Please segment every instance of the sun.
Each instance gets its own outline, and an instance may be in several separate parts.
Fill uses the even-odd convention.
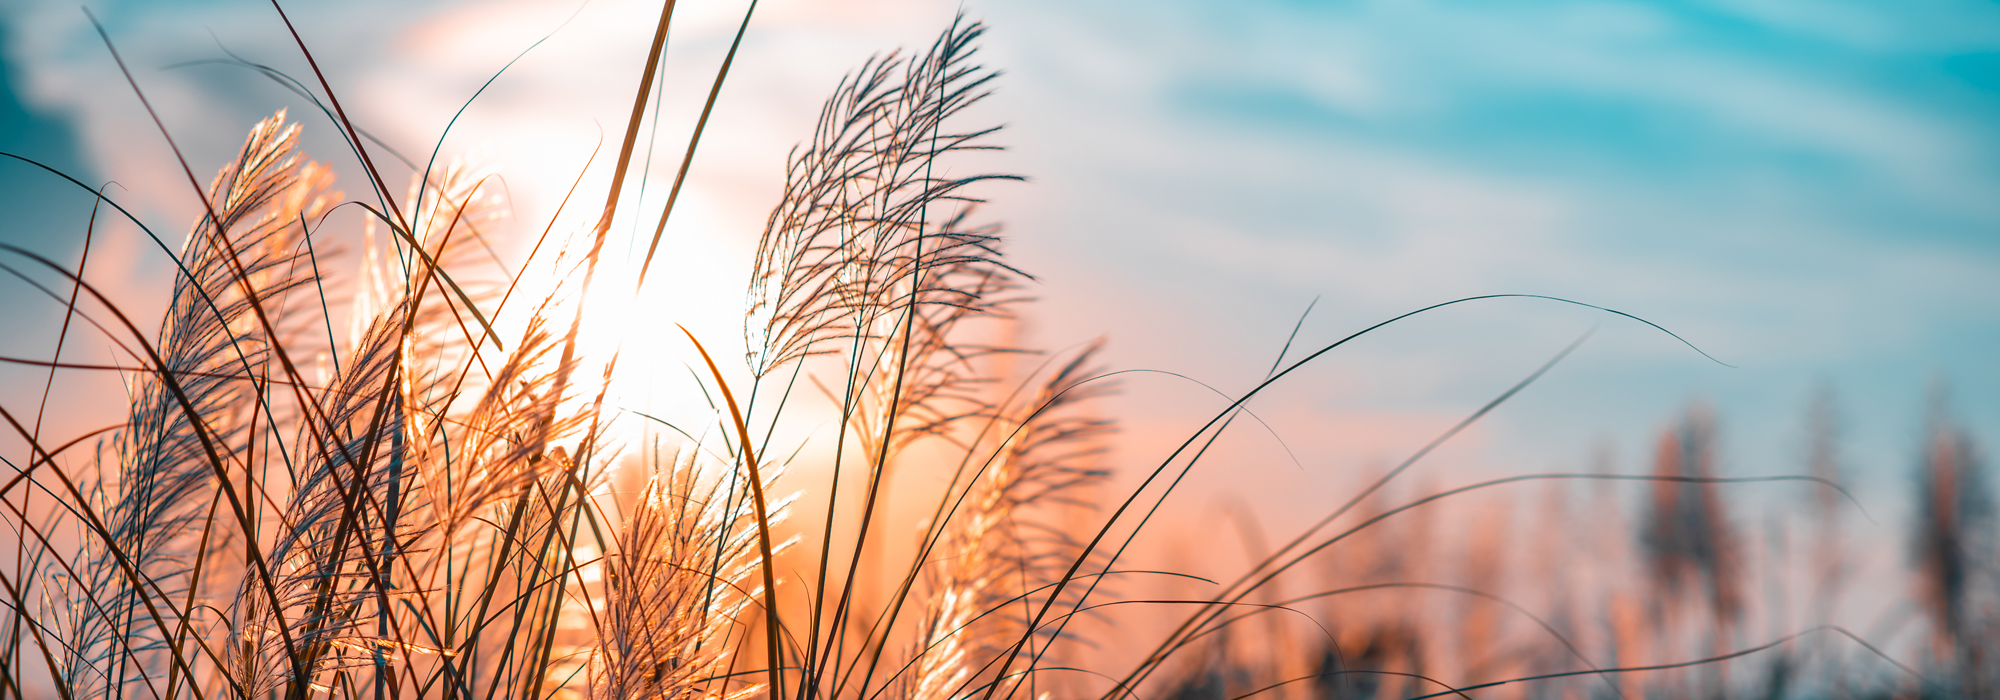
[[[620,215],[604,232],[604,241],[594,262],[587,255],[597,231],[575,225],[557,251],[544,250],[526,264],[516,292],[528,299],[549,299],[543,312],[557,333],[568,333],[575,318],[576,386],[572,400],[602,401],[608,439],[634,446],[661,434],[673,441],[700,441],[716,426],[716,407],[704,399],[705,372],[698,376],[689,369],[700,362],[688,337],[692,333],[726,368],[741,364],[722,361],[743,355],[742,287],[748,266],[748,246],[756,231],[745,227],[755,213],[722,210],[704,188],[694,186],[684,192],[664,230],[657,254],[647,267],[644,256],[660,216],[657,203],[643,203],[631,217]],[[728,375],[732,384],[748,379]]]

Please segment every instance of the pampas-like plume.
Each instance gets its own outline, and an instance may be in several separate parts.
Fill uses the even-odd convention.
[[[1718,625],[1727,626],[1741,617],[1744,603],[1735,538],[1719,488],[1713,483],[1690,484],[1663,480],[1654,483],[1650,513],[1640,537],[1656,580],[1668,597],[1680,595],[1684,589],[1699,586]],[[1715,420],[1706,407],[1695,407],[1682,424],[1662,434],[1656,454],[1655,475],[1667,478],[1713,478],[1716,474]]]
[[[751,374],[758,380],[816,353],[840,357],[843,381],[833,386],[814,380],[841,409],[844,426],[837,445],[825,532],[835,530],[843,455],[852,447],[864,460],[866,484],[846,558],[846,581],[827,582],[835,543],[825,539],[800,683],[801,694],[841,694],[851,681],[866,695],[874,682],[896,682],[903,693],[951,694],[964,649],[996,651],[1010,641],[992,637],[966,646],[960,624],[993,608],[1007,586],[1047,564],[1023,559],[1044,549],[1007,536],[1039,538],[998,522],[1003,510],[1032,502],[1023,491],[1046,487],[1059,466],[1028,464],[1081,429],[1063,420],[1008,414],[991,400],[986,358],[1017,351],[985,341],[1005,328],[978,328],[982,323],[1006,320],[1021,272],[1001,261],[998,227],[972,225],[976,183],[1020,178],[998,174],[946,175],[953,154],[997,149],[987,140],[998,128],[958,129],[957,118],[989,95],[994,73],[973,62],[983,25],[959,16],[921,56],[874,58],[842,81],[820,114],[813,140],[788,160],[784,197],[771,213],[754,261],[745,337]],[[999,472],[954,483],[949,494],[977,493],[956,515],[941,507],[919,545],[967,566],[953,578],[937,578],[925,559],[890,579],[885,610],[855,610],[861,570],[878,570],[868,546],[874,523],[886,507],[894,459],[920,438],[946,438],[970,455],[993,449],[1003,454]],[[898,618],[922,581],[941,610],[914,610],[921,628],[897,633]],[[901,652],[916,637],[916,670],[878,677],[884,652]],[[958,425],[982,420],[986,438],[970,438]],[[998,599],[971,593],[979,584],[991,584]],[[991,443],[1018,427],[1005,445]],[[1052,441],[1048,429],[1065,435]]]
[[[363,635],[354,626],[357,609],[370,593],[379,590],[379,560],[373,553],[384,545],[379,533],[390,530],[395,506],[380,499],[405,487],[393,466],[403,463],[406,413],[396,392],[402,313],[383,313],[343,365],[344,371],[328,392],[323,414],[313,418],[310,449],[298,462],[291,495],[269,556],[278,569],[274,601],[255,574],[244,576],[232,615],[232,644],[227,662],[240,692],[257,698],[282,686],[310,683],[325,663],[336,669],[356,663],[343,652]]]
[[[758,378],[802,357],[836,351],[823,343],[840,339],[892,337],[900,328],[899,310],[928,305],[980,308],[987,303],[985,280],[1012,270],[999,262],[992,229],[965,228],[963,207],[980,201],[964,191],[980,181],[1021,179],[1010,175],[945,176],[936,161],[953,153],[997,149],[981,140],[999,128],[946,132],[946,121],[986,97],[993,74],[971,62],[984,25],[958,19],[922,58],[910,61],[895,54],[872,60],[842,82],[822,110],[810,147],[790,158],[782,201],[772,212],[756,252],[750,289],[746,338],[752,372]],[[944,216],[932,210],[935,204],[959,204],[960,211]]]
[[[1696,405],[1679,425],[1661,434],[1656,453],[1654,475],[1663,479],[1652,484],[1652,500],[1639,537],[1655,588],[1651,613],[1656,629],[1667,630],[1662,636],[1681,634],[1698,619],[1699,607],[1705,607],[1712,623],[1710,635],[1701,649],[1718,654],[1745,613],[1744,575],[1739,547],[1720,489],[1715,483],[1676,483],[1670,479],[1715,477],[1717,473],[1716,424],[1713,414],[1704,406]],[[1681,690],[1714,695],[1725,683],[1718,667],[1709,667],[1700,683],[1705,688]]]
[[[1934,389],[1918,476],[1918,518],[1909,551],[1917,572],[1915,597],[1931,622],[1930,654],[1933,661],[1955,672],[1967,697],[1987,697],[1995,681],[1985,677],[1991,644],[2000,628],[1993,609],[1995,574],[1987,558],[1994,549],[1994,506],[1982,460],[1970,437],[1950,418],[1942,389]]]
[[[165,634],[142,606],[141,597],[171,597],[195,584],[188,575],[195,546],[188,535],[201,521],[219,478],[238,479],[248,470],[242,458],[255,434],[259,407],[268,420],[270,408],[257,382],[266,380],[272,345],[285,339],[268,337],[251,318],[257,306],[273,312],[284,296],[312,280],[303,261],[304,220],[319,215],[330,197],[331,172],[297,155],[298,130],[281,112],[254,125],[237,158],[217,174],[206,193],[214,216],[200,219],[182,246],[172,297],[157,343],[163,364],[136,379],[128,426],[115,439],[116,473],[103,478],[104,522],[111,540],[87,540],[77,583],[86,598],[72,605],[64,680],[81,695],[117,695],[124,684],[163,672]],[[120,554],[158,587],[136,585],[116,559]],[[183,405],[170,383],[189,401]]]
[[[492,197],[479,195],[480,178],[454,166],[427,189],[413,188],[415,225],[397,227],[401,254],[391,266],[368,251],[355,313],[370,319],[338,364],[338,375],[299,426],[301,453],[290,463],[290,488],[268,550],[279,571],[268,588],[254,575],[243,578],[231,612],[232,642],[223,665],[236,691],[253,697],[280,691],[298,697],[312,687],[364,683],[386,690],[414,677],[410,654],[455,654],[480,649],[482,639],[455,637],[458,625],[490,609],[493,589],[505,579],[528,591],[549,587],[549,569],[538,563],[550,549],[529,542],[580,507],[581,499],[569,499],[534,521],[545,527],[515,532],[519,539],[468,538],[469,525],[574,464],[546,457],[554,441],[588,420],[586,415],[564,415],[548,352],[554,347],[538,313],[530,317],[521,340],[490,359],[481,354],[485,321],[472,324],[462,303],[486,300],[490,295],[464,295],[452,276],[470,265],[478,234],[473,225],[491,218]],[[460,693],[471,691],[470,670],[439,661],[427,668],[433,683],[450,676]],[[529,573],[525,585],[504,569],[525,562]],[[431,597],[440,576],[451,586],[450,595]],[[540,679],[541,673],[515,667],[511,676]],[[557,561],[552,571],[565,572],[575,565]]]
[[[1081,551],[1081,544],[1071,539],[1057,516],[1089,502],[1085,491],[1109,475],[1089,463],[1102,451],[1101,438],[1112,430],[1112,423],[1084,411],[1089,401],[1114,389],[1109,383],[1079,384],[1099,372],[1090,369],[1102,343],[1093,343],[1068,361],[1019,406],[992,428],[1002,442],[992,465],[971,480],[924,568],[929,597],[917,638],[912,643],[910,670],[891,694],[914,700],[948,700],[960,693],[974,673],[998,666],[988,662],[1011,649],[1023,635],[1049,584],[1054,583]],[[1023,653],[1038,656],[1050,640],[1045,638],[1037,645],[1025,647]],[[1028,684],[1031,676],[1011,678],[1007,686]]]
[[[722,479],[712,478],[696,466],[697,452],[687,448],[670,464],[655,464],[641,498],[628,515],[619,533],[617,556],[606,564],[607,596],[590,661],[592,697],[610,700],[714,698],[720,700],[748,697],[764,689],[762,684],[731,683],[726,679],[733,637],[748,630],[746,612],[760,593],[753,577],[759,565],[753,507]]]

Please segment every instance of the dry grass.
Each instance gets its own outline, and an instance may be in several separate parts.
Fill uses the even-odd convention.
[[[1095,366],[1098,344],[1030,366],[1031,351],[1006,344],[1028,275],[1005,262],[1001,230],[975,211],[1001,174],[946,175],[959,154],[995,148],[996,128],[961,124],[995,79],[975,58],[982,24],[958,19],[926,51],[871,59],[834,89],[809,140],[794,152],[747,277],[743,365],[726,370],[691,333],[714,423],[685,440],[618,443],[604,401],[617,359],[581,353],[591,295],[628,292],[590,288],[626,177],[672,13],[667,4],[595,227],[542,239],[521,269],[496,268],[487,229],[500,209],[492,178],[466,167],[425,168],[398,197],[325,82],[304,89],[360,156],[368,173],[364,245],[345,259],[312,241],[334,202],[330,172],[297,152],[297,129],[282,112],[254,126],[238,157],[200,189],[205,213],[178,247],[169,308],[156,333],[143,330],[72,268],[8,246],[7,271],[60,276],[40,289],[76,322],[117,346],[129,384],[129,418],[113,431],[59,439],[39,434],[40,415],[4,415],[29,448],[0,492],[17,542],[0,619],[0,698],[824,698],[947,700],[1167,692],[1177,697],[1455,695],[1532,678],[1577,678],[1532,687],[1566,694],[1643,693],[1625,674],[1705,664],[1784,646],[1735,644],[1747,584],[1720,495],[1724,483],[1785,480],[1831,485],[1838,470],[1815,461],[1814,476],[1730,480],[1714,470],[1713,420],[1698,414],[1663,437],[1654,475],[1542,474],[1483,482],[1387,504],[1384,488],[1435,447],[1543,376],[1571,347],[1245,572],[1182,600],[1126,600],[1180,621],[1129,668],[1088,670],[1071,622],[1110,607],[1103,586],[1169,494],[1259,390],[1375,326],[1271,370],[1124,495],[1106,500],[1101,440],[1113,426],[1092,405],[1115,385]],[[1512,482],[1645,480],[1654,488],[1643,551],[1661,590],[1594,601],[1616,633],[1580,633],[1583,604],[1563,600],[1553,622],[1500,595],[1511,531],[1499,515],[1480,526],[1465,585],[1438,583],[1426,504]],[[1932,514],[1917,545],[1928,607],[1944,681],[1862,686],[1983,692],[1991,664],[1977,651],[1997,627],[1969,610],[1990,602],[1966,535],[1986,526],[1983,503],[1958,500],[1976,457],[1961,435],[1940,427],[1925,475]],[[770,443],[805,386],[816,387],[841,418],[826,455],[829,492],[786,495],[793,456],[775,455]],[[1354,596],[1418,592],[1472,601],[1453,629],[1429,632],[1408,607],[1347,605]],[[901,523],[885,504],[899,471],[949,475],[924,519]],[[1325,603],[1336,624],[1296,640],[1269,616]],[[1338,543],[1345,568],[1315,592],[1280,595]],[[825,520],[782,527],[799,497],[824,505]],[[1444,643],[1472,670],[1446,681],[1432,674]],[[1596,514],[1547,517],[1533,537],[1544,540]],[[563,280],[539,299],[517,291],[529,273]],[[1838,528],[1836,488],[1817,510],[1826,531]],[[1691,658],[1673,643],[1697,627],[1709,633]],[[779,557],[805,549],[812,568],[780,572]],[[1820,571],[1841,567],[1838,546],[1816,548]],[[891,538],[915,540],[905,561],[889,561]],[[336,333],[330,308],[351,305],[347,332]],[[1730,685],[1712,677],[1701,692],[1730,695]],[[1571,512],[1553,490],[1547,512]],[[643,484],[621,499],[618,481]]]
[[[375,180],[356,275],[343,279],[310,236],[334,201],[329,171],[297,154],[297,128],[281,113],[255,126],[239,157],[201,192],[208,211],[181,246],[170,308],[157,334],[104,326],[121,311],[75,275],[70,313],[119,341],[132,365],[131,417],[81,470],[30,434],[36,453],[9,487],[23,575],[7,577],[6,664],[0,695],[84,697],[745,697],[758,694],[953,697],[999,676],[988,664],[1013,638],[1042,639],[1010,609],[1057,599],[1047,587],[1076,549],[1051,521],[1103,474],[1089,465],[1106,423],[1087,416],[1088,349],[1009,393],[1012,348],[981,344],[1009,322],[1018,272],[1001,261],[997,226],[973,224],[974,185],[1010,176],[936,177],[941,159],[986,145],[994,129],[958,130],[958,113],[985,96],[992,74],[972,62],[981,25],[960,21],[922,55],[893,54],[865,65],[829,100],[819,133],[792,161],[752,271],[745,329],[752,386],[731,387],[711,360],[720,443],[612,445],[602,398],[610,363],[580,355],[588,289],[634,143],[629,134],[598,226],[542,247],[530,266],[557,270],[567,282],[541,300],[515,297],[519,279],[481,277],[497,202],[491,179],[459,166],[424,173],[400,199]],[[845,418],[832,468],[863,471],[869,494],[857,508],[829,493],[828,519],[860,523],[853,543],[823,542],[816,581],[780,585],[772,563],[791,543],[771,539],[792,498],[777,496],[785,466],[748,427],[779,424],[786,396],[771,405],[765,381],[795,383],[808,361],[836,369],[820,386]],[[964,456],[888,603],[866,610],[855,599],[864,552],[887,531],[876,498],[915,444],[937,442]],[[335,337],[327,288],[352,288],[350,331]],[[640,497],[622,502],[607,487],[621,470],[644,474]],[[359,153],[368,151],[329,93],[323,102]]]

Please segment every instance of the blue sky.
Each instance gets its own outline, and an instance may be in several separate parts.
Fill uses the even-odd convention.
[[[1114,364],[1180,371],[1233,391],[1260,377],[1304,307],[1319,298],[1299,345],[1322,343],[1398,313],[1455,297],[1504,292],[1558,295],[1622,310],[1659,322],[1738,368],[1720,367],[1638,323],[1548,303],[1498,300],[1413,319],[1331,356],[1263,401],[1315,475],[1394,460],[1527,373],[1587,328],[1600,327],[1585,349],[1438,459],[1441,466],[1516,471],[1582,467],[1594,445],[1609,444],[1619,469],[1644,470],[1653,436],[1695,399],[1713,403],[1722,421],[1726,472],[1758,475],[1799,471],[1806,397],[1823,381],[1840,396],[1850,468],[1889,513],[1907,491],[1928,383],[1947,381],[1958,418],[1988,447],[2000,432],[2000,6],[1987,2],[1450,3],[1446,2],[1065,2],[1026,0],[965,5],[992,24],[987,57],[1007,73],[985,116],[1009,123],[1001,165],[1033,182],[996,193],[988,212],[1008,223],[1017,260],[1041,279],[1031,337],[1053,348],[1108,334]],[[805,136],[818,101],[842,71],[876,49],[925,42],[957,6],[923,1],[854,4],[772,0],[761,10],[696,169],[678,245],[741,264],[774,190],[785,146]],[[576,9],[524,3],[379,3],[293,11],[356,112],[393,142],[420,152],[478,82]],[[1,142],[129,187],[139,210],[166,223],[192,213],[173,179],[149,176],[172,164],[75,8],[43,3],[6,6]],[[544,216],[601,129],[616,128],[646,26],[643,3],[585,4],[577,19],[482,97],[451,146],[494,150],[500,162],[537,164],[512,176],[524,222]],[[219,55],[214,42],[298,72],[303,68],[265,5],[222,0],[207,3],[94,3],[201,173],[236,145],[246,124],[286,101],[283,93],[240,73],[162,66]],[[668,113],[686,121],[740,9],[694,9],[669,58]],[[1118,405],[1135,459],[1210,407],[1209,398],[1167,380],[1139,380]],[[0,237],[71,255],[75,236],[32,228],[82,215],[24,187],[36,176],[6,165],[6,207],[60,214],[10,220]],[[308,148],[341,166],[350,194],[361,182],[317,121],[308,122]],[[124,264],[135,278],[162,280],[159,260],[135,249]]]
[[[1644,459],[1652,434],[1690,399],[1707,398],[1721,413],[1732,469],[1773,474],[1797,468],[1805,401],[1816,381],[1831,382],[1848,417],[1850,459],[1860,476],[1892,492],[1903,490],[1928,381],[1946,380],[1961,420],[1982,437],[1995,434],[2000,377],[1989,357],[2000,336],[2000,130],[2000,14],[1991,3],[1908,5],[1833,3],[1384,3],[1185,3],[1072,11],[1034,4],[996,9],[997,25],[1036,27],[1054,42],[1097,46],[1009,54],[1016,84],[1050,107],[1022,130],[1045,130],[1065,188],[1092,192],[1068,214],[1090,233],[1070,242],[1078,267],[1103,271],[1137,290],[1110,305],[1135,305],[1170,279],[1185,306],[1224,336],[1253,335],[1231,350],[1274,345],[1307,299],[1322,296],[1321,315],[1306,331],[1328,337],[1436,300],[1498,291],[1552,294],[1626,310],[1671,327],[1740,369],[1719,368],[1641,327],[1611,319],[1581,357],[1500,416],[1488,449],[1526,469],[1579,461],[1595,434],[1613,438],[1629,467]],[[1320,400],[1348,410],[1473,406],[1566,341],[1560,308],[1505,302],[1416,324],[1339,363],[1364,376],[1355,393]]]

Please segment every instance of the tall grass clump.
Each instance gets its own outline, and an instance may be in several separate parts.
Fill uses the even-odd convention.
[[[597,226],[540,243],[523,269],[492,274],[490,225],[501,209],[492,177],[458,165],[421,168],[400,198],[378,174],[369,144],[330,91],[257,67],[307,92],[368,169],[367,221],[351,277],[316,233],[336,201],[329,170],[297,153],[299,127],[281,112],[255,125],[238,158],[197,191],[205,212],[178,248],[168,312],[157,332],[145,332],[94,284],[33,252],[9,247],[11,272],[60,278],[40,289],[121,349],[131,389],[130,419],[102,439],[49,446],[15,420],[31,451],[6,487],[21,574],[8,577],[1,695],[16,697],[539,697],[960,696],[975,686],[1022,686],[1029,674],[1000,675],[992,658],[1043,650],[1052,635],[1025,623],[1022,612],[1061,598],[1050,587],[1077,551],[1060,523],[1104,473],[1093,464],[1107,422],[1089,413],[1094,347],[1054,358],[1012,380],[1027,351],[1005,344],[1024,273],[1003,262],[998,225],[977,222],[978,187],[1013,175],[944,176],[956,153],[992,149],[993,128],[963,128],[961,113],[987,96],[994,74],[974,62],[981,24],[958,20],[925,52],[874,58],[837,87],[812,138],[789,159],[784,192],[757,247],[744,326],[750,384],[736,386],[695,336],[723,440],[616,444],[603,402],[616,362],[578,349],[592,319],[584,302],[635,146],[628,133]],[[840,410],[817,563],[808,580],[781,583],[775,560],[798,540],[777,537],[795,497],[779,492],[788,460],[765,451],[793,389],[813,384]],[[883,540],[907,538],[908,524],[886,525],[885,492],[917,443],[937,443],[960,456],[905,565],[882,565]],[[540,299],[517,295],[526,274],[564,280]],[[348,291],[348,329],[335,333],[331,289]],[[637,474],[636,495],[610,490],[621,471]],[[653,86],[651,65],[634,106],[635,124]]]
[[[685,347],[598,347],[592,299],[624,294],[599,267],[613,222],[654,225],[640,286],[750,17],[720,68],[661,214],[646,220],[618,208],[658,76],[675,5],[663,7],[605,193],[571,193],[595,223],[562,231],[553,216],[519,266],[502,264],[493,240],[505,205],[497,176],[456,160],[407,160],[352,123],[289,17],[276,13],[314,71],[305,80],[235,59],[304,96],[363,167],[365,195],[344,201],[328,168],[299,153],[299,127],[282,111],[254,125],[239,154],[204,185],[182,164],[202,214],[176,245],[103,193],[100,203],[128,219],[175,262],[163,321],[147,329],[83,271],[4,243],[0,265],[65,311],[65,326],[115,347],[115,363],[17,360],[51,372],[118,372],[127,381],[127,419],[112,428],[60,439],[40,434],[41,416],[0,410],[23,445],[0,492],[16,542],[12,568],[0,569],[0,698],[616,698],[1008,700],[1058,697],[1426,697],[1519,689],[1622,697],[1650,689],[1727,696],[1735,686],[1718,670],[1701,684],[1636,682],[1633,674],[1717,664],[1789,643],[1740,644],[1747,575],[1722,497],[1726,484],[1791,480],[1824,489],[1820,517],[1837,522],[1836,469],[1814,461],[1812,475],[1731,479],[1715,469],[1714,419],[1698,411],[1663,436],[1653,474],[1536,473],[1408,494],[1402,477],[1428,454],[1549,372],[1581,339],[1276,547],[1255,546],[1250,569],[1219,582],[1136,569],[1131,546],[1230,426],[1263,422],[1245,408],[1259,392],[1361,335],[1432,308],[1511,297],[1590,306],[1532,295],[1488,295],[1427,306],[1278,362],[1123,492],[1112,492],[1099,400],[1118,386],[1100,365],[1101,341],[1051,354],[1015,344],[1032,277],[1006,259],[1004,233],[978,207],[1016,175],[965,169],[998,144],[999,127],[966,123],[996,85],[977,50],[986,27],[961,15],[921,51],[880,54],[841,80],[794,151],[747,270],[741,360],[685,328]],[[1525,481],[1641,482],[1653,490],[1634,553],[1605,544],[1592,556],[1643,558],[1650,586],[1640,594],[1554,601],[1563,612],[1546,618],[1502,594],[1513,535],[1504,515],[1482,520],[1462,580],[1446,581],[1429,504]],[[1940,432],[1923,482],[1934,513],[1917,545],[1939,664],[1984,668],[1964,611],[1984,603],[1963,585],[1976,509],[1954,499],[1971,454]],[[679,425],[610,405],[621,365],[686,361],[706,424]],[[1413,605],[1355,604],[1406,595],[1446,596],[1464,612],[1452,630],[1432,631]],[[1160,638],[1093,639],[1125,610],[1145,610],[1169,630]],[[1551,540],[1610,500],[1571,510],[1557,489],[1534,537]],[[823,401],[838,419],[807,448],[792,442],[804,401]],[[357,247],[328,246],[321,231],[335,208],[365,212]],[[1194,585],[1187,596],[1113,598],[1120,579]],[[1301,636],[1279,620],[1319,605],[1331,622]],[[1131,656],[1114,669],[1093,653],[1107,645]],[[826,475],[823,490],[796,486],[798,472]],[[408,164],[407,188],[376,166]],[[1569,554],[1546,547],[1535,555],[1552,569]]]

